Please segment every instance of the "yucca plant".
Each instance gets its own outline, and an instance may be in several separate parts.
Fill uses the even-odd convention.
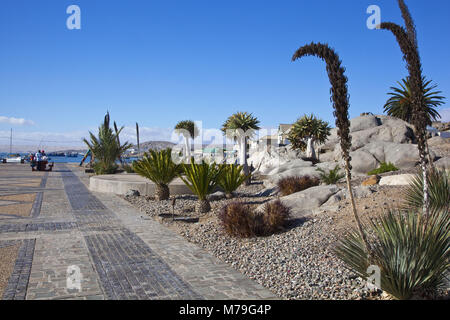
[[[410,86],[410,98],[412,110],[411,117],[411,122],[414,126],[416,138],[417,138],[420,160],[420,164],[422,169],[423,179],[423,214],[426,215],[429,213],[429,200],[427,172],[427,158],[428,152],[426,144],[427,134],[426,128],[429,122],[429,117],[427,111],[426,100],[424,94],[422,67],[421,61],[418,49],[416,31],[413,20],[408,8],[403,0],[397,0],[406,26],[406,30],[402,27],[394,23],[389,22],[381,23],[379,27],[385,30],[391,31],[395,37],[403,54],[403,59],[406,63],[406,66],[409,74],[408,78],[408,82]]]
[[[203,160],[201,164],[195,163],[194,158],[191,158],[191,162],[189,165],[185,164],[182,164],[185,176],[179,176],[184,182],[198,198],[198,202],[195,210],[199,213],[205,213],[210,211],[211,207],[207,196],[215,191],[218,185],[220,177],[222,173],[222,168],[214,163],[207,164]]]
[[[347,84],[348,79],[345,75],[345,70],[339,57],[335,51],[326,44],[316,43],[312,43],[297,49],[292,58],[292,62],[306,56],[316,56],[326,62],[326,68],[331,86],[331,99],[333,103],[334,113],[336,120],[336,125],[338,129],[337,133],[340,139],[340,144],[341,152],[344,163],[344,168],[346,175],[347,187],[352,207],[352,211],[356,221],[360,234],[366,245],[366,249],[370,254],[370,248],[357,212],[351,184],[351,167],[350,163],[351,159],[350,154],[351,143],[350,128],[350,124],[348,112],[349,104],[349,98]]]
[[[243,174],[243,167],[241,164],[240,166],[233,164],[221,164],[222,169],[222,173],[219,179],[219,185],[224,191],[226,195],[226,198],[230,199],[233,198],[233,194],[235,190],[237,190],[239,186],[243,184],[250,176]]]
[[[93,166],[96,174],[103,174],[114,173],[117,168],[116,162],[126,150],[132,146],[127,142],[121,145],[118,138],[119,135],[123,129],[123,127],[117,130],[115,134],[110,126],[110,117],[108,111],[104,118],[104,121],[98,129],[98,138],[91,132],[89,132],[90,136],[90,141],[83,139],[83,141],[91,152],[95,162]]]
[[[317,172],[318,170],[321,181],[328,185],[335,184],[346,175],[339,172],[340,170],[340,166],[336,165],[334,169],[332,169],[327,172],[323,169],[321,168],[317,168],[316,170]]]
[[[435,210],[448,208],[450,201],[450,173],[444,170],[434,169],[435,170],[430,170],[427,176],[428,182],[429,199],[430,203],[430,209]],[[416,210],[423,207],[423,174],[416,174],[410,184],[406,188],[404,192],[404,206],[408,209],[414,209]]]
[[[247,146],[248,138],[253,136],[256,130],[260,130],[259,124],[259,120],[250,113],[244,112],[237,112],[228,118],[223,125],[221,129],[225,136],[238,142],[240,150],[239,155],[240,165],[244,166],[243,167],[244,173],[246,175],[250,174],[249,169],[247,162]],[[246,179],[246,184],[250,183],[250,179]]]
[[[328,124],[328,123],[322,120],[311,114],[310,116],[306,115],[298,119],[293,125],[289,131],[288,139],[293,149],[296,150],[306,151],[306,157],[311,159],[316,160],[317,158],[314,146],[317,143],[324,143],[327,139],[330,134],[331,129]]]
[[[170,148],[157,152],[149,149],[149,152],[144,153],[143,159],[134,161],[132,165],[133,170],[138,174],[154,182],[156,186],[155,191],[155,198],[158,200],[165,200],[169,199],[170,193],[169,185],[182,171],[181,165],[175,164],[172,160],[172,150]]]
[[[398,299],[409,299],[434,293],[437,289],[445,283],[446,274],[449,270],[450,252],[450,217],[448,209],[434,211],[433,209],[428,217],[414,212],[389,211],[383,216],[372,220],[367,227],[372,235],[370,238],[372,255],[368,255],[363,241],[358,232],[353,232],[339,242],[335,250],[336,255],[353,271],[363,279],[369,279],[368,267],[372,265],[377,266],[380,271],[380,280],[381,289]]]

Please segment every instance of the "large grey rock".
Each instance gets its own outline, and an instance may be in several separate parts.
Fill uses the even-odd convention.
[[[448,170],[450,170],[450,157],[445,157],[440,159],[435,162],[434,163],[435,167],[438,168]]]
[[[351,120],[350,131],[351,132],[366,130],[380,125],[379,121],[376,116],[372,115],[365,115],[367,116],[362,116],[355,118]]]
[[[362,174],[366,174],[371,170],[375,169],[378,165],[378,162],[374,156],[368,152],[363,150],[358,150],[350,153],[352,160],[351,159],[352,172]]]
[[[276,185],[280,179],[287,177],[296,176],[307,176],[319,178],[320,176],[315,167],[298,167],[292,169],[286,170],[281,173],[274,174],[267,177],[267,182],[265,182],[265,187],[270,187]]]
[[[324,186],[319,186],[310,188],[303,191],[289,195],[290,196],[281,197],[280,200],[283,204],[290,208],[293,215],[303,215],[313,211],[313,210],[318,208],[328,201],[331,196],[339,192],[339,188],[334,185],[328,185]]]

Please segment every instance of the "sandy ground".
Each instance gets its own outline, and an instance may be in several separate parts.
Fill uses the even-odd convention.
[[[9,246],[1,248],[0,249],[0,298],[2,297],[8,283],[8,280],[14,268],[20,246],[20,243],[19,244]]]

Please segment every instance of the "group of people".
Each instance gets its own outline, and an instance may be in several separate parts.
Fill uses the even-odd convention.
[[[44,150],[38,150],[35,154],[31,154],[30,157],[30,161],[32,169],[32,171],[36,171],[37,170],[39,171],[46,170],[46,166],[48,162],[48,158]]]

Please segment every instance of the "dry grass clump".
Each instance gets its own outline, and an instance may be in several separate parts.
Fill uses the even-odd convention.
[[[291,211],[278,200],[266,204],[261,212],[256,211],[254,208],[244,203],[235,201],[223,207],[219,213],[219,218],[226,233],[232,236],[243,238],[247,238],[259,236],[268,236],[282,230],[284,226],[285,226]]]
[[[279,180],[277,184],[280,190],[280,195],[285,196],[298,192],[305,190],[312,187],[320,185],[320,180],[316,178],[308,176],[293,176],[289,177],[286,177]]]

